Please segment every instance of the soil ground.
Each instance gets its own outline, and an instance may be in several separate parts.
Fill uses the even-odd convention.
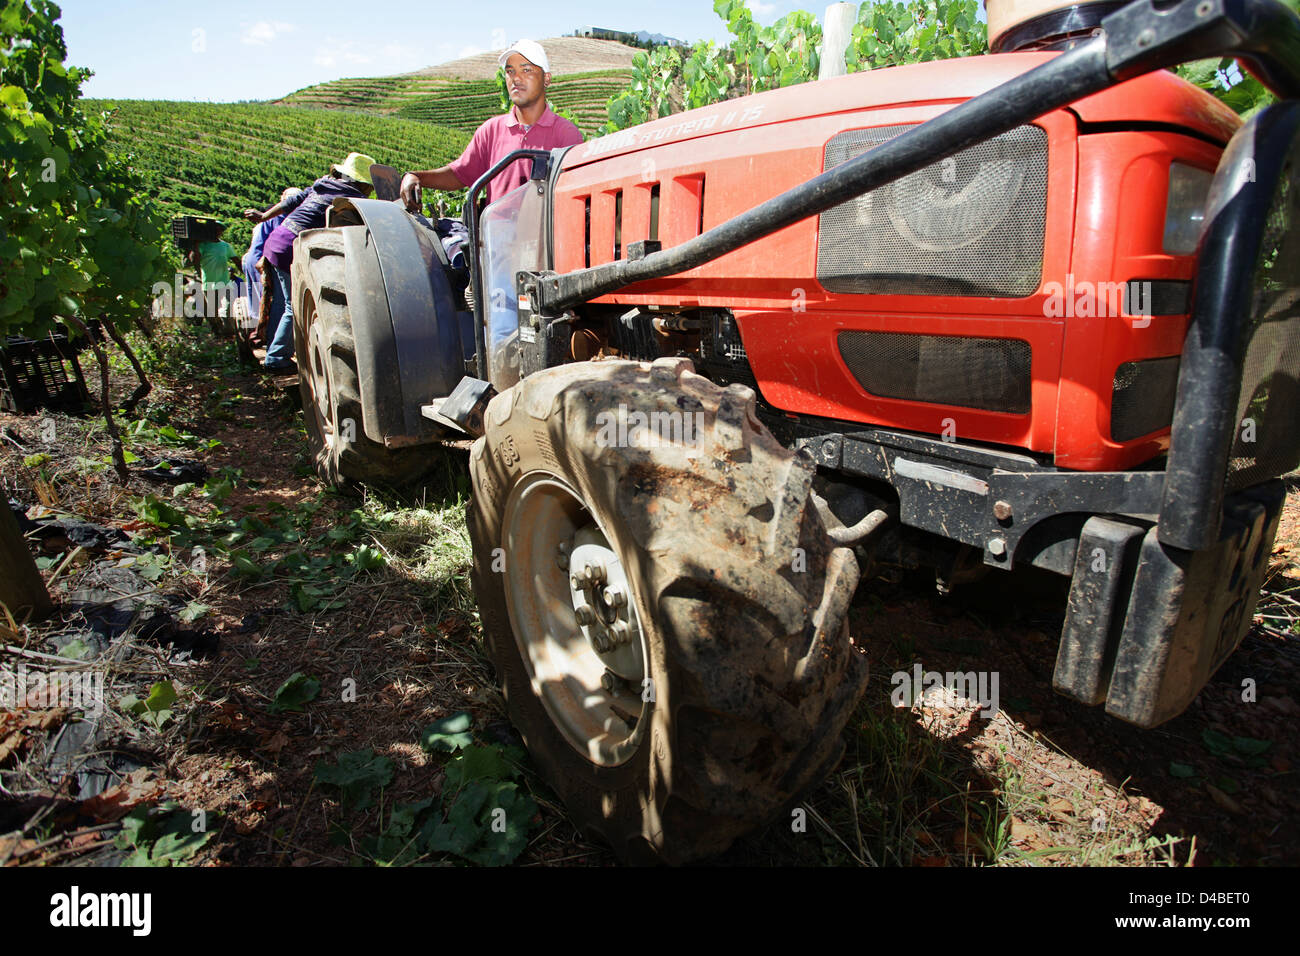
[[[233,346],[189,329],[180,343],[143,351],[153,370],[154,392],[136,414],[133,473],[124,485],[104,463],[109,444],[99,417],[0,415],[0,471],[6,493],[28,507],[28,518],[68,516],[123,530],[130,541],[79,549],[66,537],[33,543],[61,612],[49,621],[4,627],[2,663],[43,663],[81,622],[72,599],[105,582],[106,565],[140,575],[179,610],[197,650],[182,653],[131,630],[95,666],[106,673],[107,709],[90,748],[60,764],[58,738],[76,715],[41,707],[0,709],[0,865],[121,862],[131,848],[131,815],[174,804],[211,822],[203,840],[178,856],[203,865],[339,865],[394,855],[377,836],[395,833],[393,807],[447,796],[451,755],[421,746],[422,733],[434,722],[466,712],[477,744],[518,760],[517,784],[536,802],[516,864],[615,865],[607,849],[582,837],[523,757],[483,650],[468,575],[466,449],[431,451],[431,481],[414,499],[366,493],[360,499],[322,488],[310,473],[296,396],[236,362]],[[856,642],[871,661],[872,682],[843,736],[847,753],[833,773],[774,823],[737,843],[715,865],[857,864],[918,866],[1295,864],[1300,861],[1300,790],[1295,786],[1300,743],[1286,728],[1299,712],[1300,504],[1292,487],[1255,627],[1186,713],[1154,731],[1141,731],[1052,693],[1050,683],[1063,606],[1061,581],[1024,574],[940,595],[923,575],[862,586],[849,622]],[[922,671],[996,674],[1000,708],[988,717],[973,700],[938,688],[908,707],[893,677]],[[388,760],[387,780],[351,792],[321,772],[358,753]],[[165,455],[201,460],[209,479],[180,489],[143,477],[143,466]],[[300,710],[283,709],[285,683],[296,673],[319,684]],[[164,680],[176,693],[166,715],[130,704]],[[457,865],[475,857],[468,851],[424,854],[419,862]],[[113,374],[116,401],[133,385],[120,369]],[[87,785],[90,764],[102,769],[100,785]]]

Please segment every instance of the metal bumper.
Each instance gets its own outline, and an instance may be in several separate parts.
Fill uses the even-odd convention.
[[[1091,705],[1104,702],[1107,713],[1146,729],[1181,714],[1244,637],[1250,627],[1286,495],[1282,482],[1274,480],[1227,499],[1218,543],[1200,551],[1186,551],[1160,543],[1157,528],[1111,518],[1093,517],[1086,522],[1080,541],[1053,683],[1058,691]]]

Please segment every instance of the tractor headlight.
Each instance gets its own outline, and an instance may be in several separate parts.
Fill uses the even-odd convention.
[[[1021,190],[1025,177],[1024,165],[1008,158],[975,164],[968,161],[959,165],[957,156],[900,180],[889,187],[888,216],[900,235],[919,248],[940,252],[947,252],[962,248],[984,237],[1004,220]]]
[[[1045,131],[1035,126],[1023,126],[972,147],[899,180],[833,208],[820,216],[817,269],[818,280],[829,292],[1001,296],[1016,297],[1031,294],[1040,284],[1046,209],[1047,143]],[[843,131],[826,144],[825,169],[832,168],[909,130],[908,125]]]

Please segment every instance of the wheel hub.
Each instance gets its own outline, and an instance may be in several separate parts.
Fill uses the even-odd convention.
[[[597,527],[591,525],[576,532],[569,554],[570,594],[579,628],[608,670],[624,680],[639,685],[644,676],[644,663],[640,650],[640,629],[635,613],[628,600],[629,586],[621,563]]]
[[[652,694],[644,693],[648,656],[630,585],[618,553],[575,491],[557,476],[534,472],[517,485],[506,505],[504,527],[506,594],[512,629],[535,694],[569,744],[598,766],[617,766],[632,756],[648,728]]]

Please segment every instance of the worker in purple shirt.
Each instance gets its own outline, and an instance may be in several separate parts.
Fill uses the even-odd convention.
[[[367,198],[373,190],[370,168],[376,161],[367,155],[352,151],[342,163],[332,165],[326,175],[317,180],[308,188],[264,211],[249,209],[244,211],[245,218],[257,225],[284,214],[283,222],[266,238],[263,250],[285,305],[268,346],[263,367],[270,372],[297,372],[297,365],[292,361],[294,352],[293,297],[290,269],[293,259],[293,243],[299,233],[325,226],[328,212],[335,198]]]
[[[546,91],[551,80],[549,61],[541,45],[531,39],[517,41],[499,57],[499,64],[504,68],[512,107],[510,111],[488,120],[478,128],[461,156],[451,163],[439,169],[406,173],[401,184],[401,198],[409,211],[420,211],[420,187],[454,191],[471,185],[500,159],[517,149],[553,149],[582,143],[582,135],[574,124],[554,113],[547,104]],[[492,202],[526,182],[531,166],[521,159],[497,176],[488,186],[488,201]]]
[[[249,310],[249,317],[256,323],[258,319],[263,295],[262,276],[258,269],[258,263],[263,257],[263,249],[266,239],[284,221],[285,213],[254,226],[249,247],[242,261],[242,266],[246,282],[246,298]],[[294,199],[301,190],[294,187],[289,187],[283,191],[280,197],[281,202]],[[274,319],[278,320],[280,311],[284,307],[281,300],[277,306],[273,305],[275,312]],[[272,281],[273,297],[278,290]]]

